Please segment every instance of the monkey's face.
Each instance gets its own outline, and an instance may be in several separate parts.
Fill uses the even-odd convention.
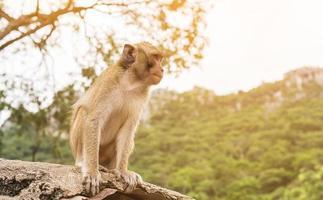
[[[128,63],[126,68],[133,71],[137,78],[145,84],[148,85],[154,85],[159,84],[163,77],[163,72],[162,61],[163,57],[162,56],[162,52],[152,45],[148,43],[144,42],[133,46],[131,45],[125,45],[123,53],[123,63]]]
[[[151,55],[148,57],[152,58],[147,61],[146,69],[148,73],[147,74],[147,79],[146,77],[147,84],[152,85],[154,85],[159,84],[163,77],[163,71],[164,71],[162,67],[162,58],[160,55],[154,54],[156,55]]]

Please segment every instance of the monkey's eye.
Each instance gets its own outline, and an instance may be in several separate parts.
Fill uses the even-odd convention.
[[[148,63],[147,66],[148,68],[152,68],[153,66],[153,64],[152,63]]]

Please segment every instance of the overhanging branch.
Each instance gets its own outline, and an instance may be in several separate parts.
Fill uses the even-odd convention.
[[[6,13],[1,9],[0,10],[0,16],[1,18],[5,18],[8,22],[10,22],[14,20],[14,18],[13,18]]]
[[[25,32],[23,32],[18,36],[14,38],[7,41],[0,45],[0,51],[4,49],[13,43],[21,39],[34,33],[50,24],[54,24],[58,19],[59,17],[69,13],[79,13],[84,10],[93,9],[97,7],[106,7],[111,6],[126,7],[132,4],[147,3],[147,0],[141,1],[136,1],[128,3],[109,2],[103,1],[98,1],[93,4],[89,6],[74,6],[73,0],[69,0],[64,8],[59,9],[49,14],[43,14],[39,13],[39,2],[37,5],[35,12],[25,15],[23,15],[17,18],[13,18],[3,10],[0,9],[0,17],[4,18],[9,22],[7,26],[0,32],[0,40],[4,39],[7,36],[12,32],[17,30],[21,27],[28,27],[34,24],[38,24],[37,26]],[[45,41],[51,36],[52,32],[48,35],[44,35]],[[53,32],[56,29],[52,29]]]

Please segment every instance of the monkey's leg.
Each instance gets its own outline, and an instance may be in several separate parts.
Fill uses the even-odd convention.
[[[115,142],[111,142],[111,143],[101,146],[100,147],[99,152],[99,165],[100,163],[99,169],[100,171],[107,172],[110,170],[115,169],[116,151],[116,146]],[[100,133],[103,134],[105,133]]]
[[[98,159],[99,155],[99,142],[100,132],[99,121],[94,117],[89,116],[86,121],[85,126],[86,127],[84,131],[83,140],[83,156],[84,158],[82,167],[83,181],[84,186],[85,184],[86,191],[92,193],[93,195],[98,193],[99,191],[100,174],[98,168],[99,170],[99,163]]]
[[[142,182],[142,179],[140,175],[134,172],[128,170],[128,163],[129,157],[133,150],[134,146],[134,134],[137,124],[137,122],[133,120],[129,119],[127,121],[120,130],[120,131],[117,137],[116,150],[116,168],[120,173],[121,177],[127,182],[128,186],[125,190],[126,192],[130,192],[134,190],[136,186]]]

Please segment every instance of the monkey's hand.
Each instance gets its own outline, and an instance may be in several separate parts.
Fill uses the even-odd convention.
[[[126,186],[125,191],[127,193],[131,192],[135,189],[137,185],[140,185],[143,181],[140,175],[132,171],[123,171],[113,170],[114,172],[115,173],[121,177],[127,184],[127,188]]]
[[[89,174],[91,173],[84,173],[83,176],[83,184],[87,193],[89,193],[93,195],[97,195],[95,194],[99,193],[99,184],[101,180],[101,176],[99,172],[95,172],[97,173],[94,175]]]

